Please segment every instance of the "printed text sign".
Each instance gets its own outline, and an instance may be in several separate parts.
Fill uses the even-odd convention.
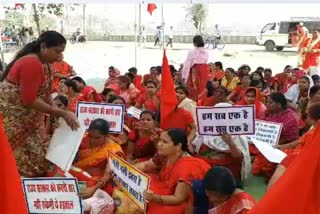
[[[256,120],[255,123],[255,134],[253,135],[247,136],[248,141],[251,141],[252,138],[266,143],[271,145],[272,146],[276,146],[278,143],[280,136],[282,128],[282,124],[278,123],[264,121],[260,120]]]

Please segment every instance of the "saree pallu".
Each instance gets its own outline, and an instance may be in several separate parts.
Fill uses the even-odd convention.
[[[49,142],[49,137],[46,131],[45,118],[45,114],[23,106],[21,98],[21,93],[19,85],[12,84],[5,80],[0,86],[0,112],[3,117],[3,124],[15,157],[18,170],[21,176],[28,177],[38,177],[45,176],[49,168],[50,164],[45,158]],[[44,82],[38,92],[38,97],[49,104],[51,88],[52,90],[53,74],[53,69],[48,65],[44,65]]]
[[[55,72],[56,73],[58,73],[65,76],[66,75],[68,75],[70,71],[70,65],[63,61],[61,62],[55,62],[53,65]],[[60,80],[60,78],[58,77],[54,77],[53,90],[53,91],[57,91],[56,90],[59,84]]]
[[[210,167],[206,162],[194,157],[183,157],[178,160],[173,164],[162,168],[162,169],[158,175],[152,174],[149,176],[151,177],[150,190],[156,194],[163,195],[170,195],[174,194],[176,186],[179,182],[183,181],[191,186],[193,180],[202,180]],[[176,206],[172,206],[166,205],[150,202],[148,205],[147,213],[150,214],[168,213],[179,214],[184,214],[188,206],[193,203],[193,195],[191,190],[189,200],[181,204]]]
[[[208,78],[209,70],[209,65],[205,64],[196,64],[191,68],[189,77],[186,84],[189,91],[189,98],[197,102],[199,98],[199,96],[203,91],[206,87],[207,82],[209,77]]]

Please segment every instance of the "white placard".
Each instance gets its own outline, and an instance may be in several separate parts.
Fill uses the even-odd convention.
[[[254,106],[232,106],[228,107],[197,107],[196,111],[197,115],[198,131],[199,135],[205,135],[220,136],[222,132],[226,132],[232,135],[249,135],[254,134],[255,130],[255,113]]]
[[[124,115],[125,109],[124,105],[111,104],[101,103],[78,102],[77,107],[77,116],[79,121],[81,125],[84,125],[87,129],[92,121],[96,119],[100,118],[104,119],[108,121],[110,126],[110,133],[121,134],[123,130],[124,122]]]
[[[265,158],[271,162],[276,163],[280,163],[287,155],[287,154],[280,150],[275,148],[269,144],[267,144],[261,141],[255,139],[251,139],[252,142],[257,148],[264,156]]]
[[[140,116],[142,112],[143,111],[133,106],[129,107],[127,110],[127,114],[130,115],[135,118],[139,120],[140,120]]]
[[[279,123],[270,122],[268,121],[256,120],[255,123],[255,134],[253,135],[247,136],[247,139],[250,143],[252,138],[253,138],[266,143],[272,146],[276,146],[278,144],[280,137],[283,124]]]
[[[86,129],[83,125],[78,128],[78,130],[74,131],[70,128],[61,117],[59,120],[59,127],[55,130],[48,148],[46,156],[46,159],[58,166],[65,171],[69,171],[71,167],[84,135]]]
[[[79,189],[78,191],[77,180],[73,178],[38,178],[30,179],[24,178],[26,179],[22,179],[26,202],[27,202],[28,208],[30,214],[53,214],[57,213],[62,214],[82,214],[82,206],[80,197],[78,195]]]

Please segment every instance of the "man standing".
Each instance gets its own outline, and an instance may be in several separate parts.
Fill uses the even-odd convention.
[[[156,33],[154,46],[156,46],[158,43],[159,41],[161,47],[161,26],[158,26],[157,29]]]
[[[172,48],[173,36],[173,27],[171,26],[168,34],[168,38],[169,40],[166,46],[168,47],[169,43],[171,48]]]

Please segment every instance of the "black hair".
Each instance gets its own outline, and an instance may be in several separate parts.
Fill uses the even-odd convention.
[[[257,71],[254,71],[262,74],[264,70],[264,68],[260,66],[255,70]]]
[[[227,70],[233,74],[236,74],[235,70],[233,68],[229,67],[230,68],[226,68],[225,71],[227,71]]]
[[[193,44],[197,47],[204,47],[205,44],[202,36],[198,35],[197,35],[193,37]]]
[[[75,81],[76,81],[81,83],[86,86],[86,83],[81,77],[77,76],[75,77],[74,77],[70,80]]]
[[[262,72],[261,73],[258,71],[254,71],[256,72],[253,72],[251,76],[252,76],[253,79],[253,74],[258,74],[260,77],[262,81],[264,78]]]
[[[246,94],[253,92],[254,92],[255,96],[257,96],[257,92],[255,88],[248,88],[245,93]]]
[[[214,63],[215,66],[221,68],[219,69],[223,70],[223,66],[222,62],[218,61]]]
[[[115,92],[114,89],[109,88],[105,88],[102,92],[101,94],[104,96],[108,95],[110,92]]]
[[[124,99],[120,96],[114,95],[115,96],[111,96],[107,102],[109,103],[113,103],[114,101],[119,99],[123,101],[124,105],[126,103]]]
[[[186,96],[189,96],[189,91],[187,87],[183,85],[180,85],[176,87],[175,90],[175,91],[180,90],[182,90]]]
[[[218,91],[219,90],[223,91],[226,96],[228,95],[228,91],[226,87],[220,85],[220,86],[217,87],[214,92]]]
[[[145,110],[141,112],[140,117],[141,119],[142,115],[144,115],[146,114],[151,115],[152,119],[155,120],[156,120],[156,113],[150,110]]]
[[[282,104],[281,105],[282,109],[286,109],[288,104],[287,105],[287,100],[283,93],[279,92],[274,92],[270,94],[270,98],[276,103]]]
[[[61,77],[60,79],[59,77],[59,81],[63,80],[67,81],[69,79],[65,77]]]
[[[114,66],[109,66],[111,67],[107,68],[113,71],[115,70]]]
[[[152,68],[151,66],[149,70],[155,69],[156,71],[156,67],[154,66],[152,66]]]
[[[66,97],[62,95],[59,95],[55,97],[54,100],[55,102],[55,100],[59,100],[63,105],[67,107],[68,105],[68,101],[67,97]]]
[[[76,93],[80,93],[80,91],[77,86],[75,82],[72,80],[67,80],[63,83],[68,87],[71,87],[74,92]]]
[[[55,31],[46,31],[39,36],[38,39],[25,45],[16,55],[14,58],[7,66],[1,77],[1,81],[3,81],[7,76],[9,72],[15,63],[16,61],[25,56],[30,54],[34,54],[38,55],[40,54],[41,46],[43,45],[47,48],[57,47],[57,46],[65,44],[67,42],[64,36],[59,33]]]
[[[312,97],[320,90],[320,86],[313,86],[310,88],[309,95],[311,97]]]
[[[147,80],[143,82],[143,85],[146,86],[149,84],[153,84],[155,87],[156,89],[157,87],[157,85],[155,81],[150,79],[151,80]]]
[[[266,68],[264,71],[264,74],[266,72],[270,72],[272,75],[272,70],[270,68]]]
[[[301,77],[300,76],[299,81],[301,79],[305,79],[308,83],[310,86],[310,82],[311,83],[309,78],[307,78],[309,77],[305,75]]]
[[[129,88],[130,84],[131,84],[130,79],[126,76],[122,75],[118,77],[118,79],[121,83],[122,82],[126,84],[126,88]]]
[[[156,66],[157,73],[160,74],[162,73],[162,66]]]
[[[220,194],[224,196],[229,196],[233,194],[237,187],[237,184],[235,179],[233,175],[229,169],[225,167],[217,166],[210,169],[205,176],[203,181],[204,187],[207,191],[213,191]]]
[[[311,105],[308,110],[309,116],[312,119],[317,121],[320,120],[320,103],[315,103]]]
[[[284,69],[284,71],[290,68],[292,69],[292,66],[290,65],[286,65]]]
[[[90,131],[91,130],[98,130],[101,134],[106,135],[109,133],[110,127],[109,122],[104,119],[99,118],[94,120],[90,123],[88,130]]]
[[[315,82],[320,81],[320,76],[316,74],[317,75],[312,75],[311,77],[314,83],[317,83]]]
[[[137,74],[138,71],[136,67],[132,67],[127,70],[131,73]]]
[[[172,141],[174,145],[182,144],[181,145],[181,147],[182,151],[187,152],[189,153],[188,144],[188,137],[187,133],[184,129],[176,128],[172,128],[165,131],[169,134],[168,135]]]
[[[124,77],[125,75],[128,79],[129,77],[130,83],[133,83],[134,77],[135,79],[134,74],[127,72],[129,73],[125,73]]]
[[[257,87],[260,83],[262,85],[262,89],[265,89],[266,85],[265,81],[262,79],[260,80],[251,80],[250,85],[250,87]]]

